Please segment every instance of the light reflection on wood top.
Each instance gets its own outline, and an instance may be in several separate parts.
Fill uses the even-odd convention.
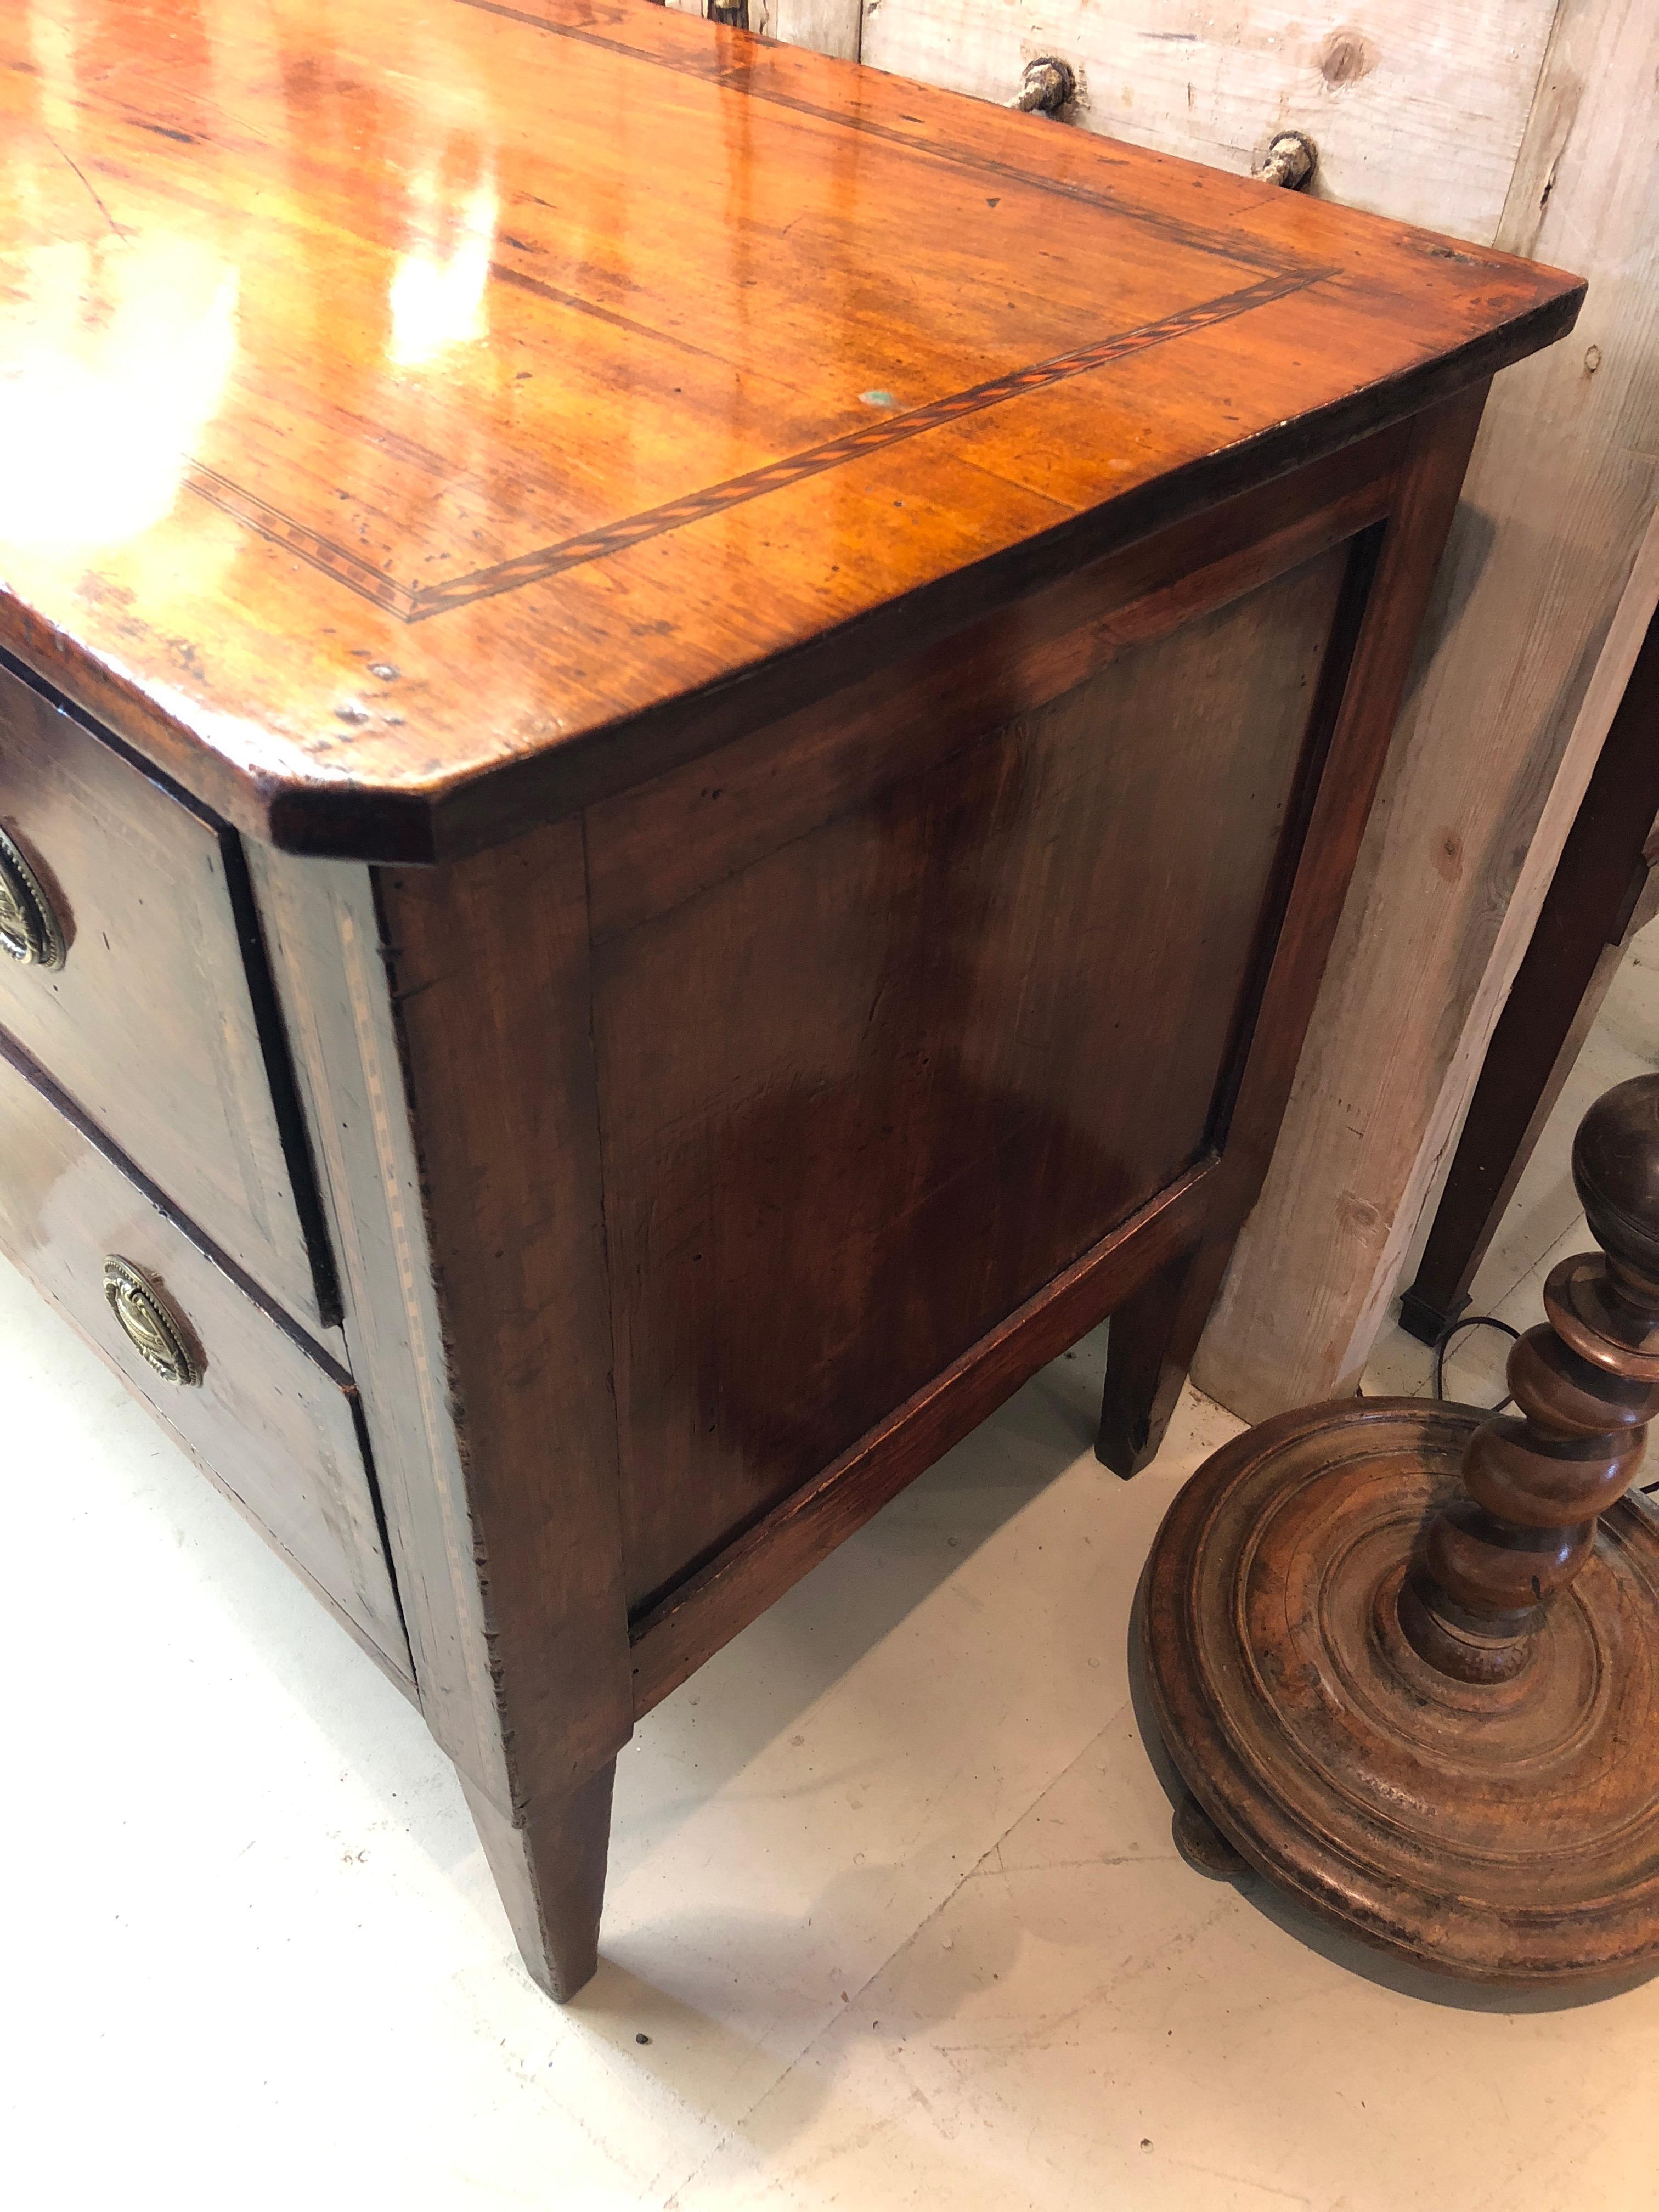
[[[1030,578],[1330,448],[1531,349],[1571,321],[1578,287],[1567,276],[635,3],[477,0],[20,0],[0,16],[6,219],[0,238],[0,641],[231,819],[311,848],[411,854],[505,834],[561,801],[558,769],[610,747],[646,717],[851,624],[849,672],[918,623],[965,618]]]

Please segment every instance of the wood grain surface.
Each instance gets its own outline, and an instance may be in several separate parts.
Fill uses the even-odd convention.
[[[632,1723],[1045,1361],[1109,1312],[1132,1317],[1109,1369],[1102,1441],[1125,1474],[1150,1449],[1267,1155],[1397,702],[1407,654],[1484,397],[1481,386],[985,614],[952,651],[923,646],[894,668],[500,848],[426,867],[368,867],[256,848],[251,866],[322,1169],[425,1712],[458,1764],[532,1974],[566,1992],[591,1970],[611,1762]]]
[[[344,1294],[343,1334],[363,1407],[424,1717],[439,1743],[477,1787],[506,1812],[512,1800],[449,1370],[411,1117],[371,873],[361,866],[303,860],[255,845],[249,855],[264,937],[312,1132]]]
[[[682,702],[713,690],[755,722],[825,688],[817,641],[848,679],[1015,590],[1347,442],[1486,374],[1571,324],[1580,289],[1566,276],[622,0],[291,0],[269,14],[208,0],[151,0],[66,18],[28,4],[0,17],[0,109],[11,216],[0,251],[0,386],[11,465],[0,495],[0,639],[234,822],[294,848],[419,859],[489,842],[634,779],[644,745],[672,757]]]
[[[817,1475],[783,1500],[631,1624],[636,1717],[648,1711],[1008,1397],[1025,1380],[1110,1311],[1114,1316],[1164,1254],[1181,1251],[1196,1234],[1218,1181],[1214,1161],[1207,1158],[1079,1258]]]
[[[1496,1030],[1415,1275],[1401,1302],[1401,1325],[1431,1345],[1467,1307],[1471,1285],[1635,935],[1659,907],[1659,614],[1649,627]]]
[[[1659,495],[1659,222],[1654,199],[1653,87],[1659,76],[1659,10],[1617,0],[1565,0],[1498,239],[1510,252],[1571,255],[1589,272],[1592,312],[1572,341],[1498,380],[1425,622],[1424,637],[1270,1176],[1194,1366],[1198,1385],[1248,1420],[1356,1388],[1441,1175],[1570,825],[1654,605],[1659,532],[1644,544]]]
[[[428,1723],[475,1790],[508,1821],[539,1819],[615,1757],[633,1719],[620,1557],[609,1316],[591,1045],[580,829],[572,823],[437,871],[386,872],[258,853],[255,882],[320,1158],[347,1293],[346,1335],[386,1498],[389,1534]]]
[[[556,1808],[613,1759],[632,1729],[632,1707],[621,1560],[611,1313],[581,824],[573,820],[439,870],[386,869],[375,884],[383,919],[385,963],[412,1104],[431,1262],[466,1481],[473,1553],[514,1815]]]
[[[944,757],[917,767],[915,739],[890,743],[889,781],[599,950],[593,974],[629,1611],[646,1607],[939,1374],[1205,1152],[1243,1013],[1348,554],[1337,545]]]
[[[1154,1541],[1138,1602],[1152,1711],[1166,1746],[1198,1803],[1242,1857],[1316,1912],[1388,1951],[1474,1982],[1528,1985],[1629,1982],[1659,1965],[1659,1524],[1641,1495],[1626,1498],[1659,1406],[1659,1075],[1648,1073],[1605,1091],[1577,1125],[1571,1182],[1598,1246],[1558,1261],[1542,1286],[1543,1320],[1516,1340],[1507,1363],[1513,1413],[1410,1399],[1346,1399],[1280,1415],[1224,1445],[1182,1489]]]
[[[0,1039],[0,1245],[404,1688],[413,1688],[411,1666],[358,1431],[356,1393],[346,1372],[308,1347],[295,1328],[255,1301],[199,1237],[186,1231],[126,1173],[118,1158],[15,1048]],[[104,1266],[112,1256],[127,1260],[155,1285],[201,1370],[192,1387],[156,1375],[123,1334],[105,1298]]]
[[[46,890],[67,947],[61,969],[0,959],[0,1024],[164,1191],[295,1316],[317,1330],[338,1321],[338,1297],[278,1023],[262,1019],[255,995],[264,972],[261,948],[238,895],[244,878],[240,842],[179,801],[3,667],[0,667],[0,823]]]

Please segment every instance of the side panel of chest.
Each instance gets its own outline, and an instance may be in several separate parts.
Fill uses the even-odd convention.
[[[645,1607],[836,1456],[1204,1154],[1225,1097],[1350,554],[1341,544],[1115,660],[1065,692],[888,782],[597,950],[594,986],[629,1604]]]
[[[648,1707],[1056,1352],[1113,1315],[1106,1397],[1118,1465],[1148,1441],[1263,1172],[1404,678],[1416,625],[1480,409],[1480,392],[999,607],[946,641],[863,665],[805,706],[512,842],[428,870],[256,857],[254,878],[346,1277],[346,1319],[428,1717],[495,1814],[559,1821]]]

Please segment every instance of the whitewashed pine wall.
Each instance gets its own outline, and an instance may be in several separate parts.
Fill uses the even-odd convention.
[[[1343,202],[1443,229],[1452,205],[1461,233],[1490,238],[1500,216],[1554,15],[1554,0],[1454,0],[1437,5],[1400,0],[1347,14],[1290,7],[1160,4],[1160,0],[1074,0],[1074,4],[1024,5],[1021,0],[870,0],[864,16],[862,58],[870,64],[993,99],[1012,97],[1026,58],[1052,52],[1073,63],[1083,87],[1074,115],[1083,127],[1233,170],[1246,170],[1274,128],[1291,124],[1307,131],[1321,147],[1322,174],[1314,187]]]
[[[1486,412],[1407,706],[1331,961],[1274,1164],[1194,1369],[1200,1383],[1249,1419],[1353,1388],[1456,1133],[1490,1034],[1659,584],[1652,559],[1635,567],[1659,486],[1659,0],[1362,0],[1349,8],[1148,0],[748,0],[750,27],[767,35],[1002,103],[1015,95],[1024,61],[1047,52],[1072,63],[1081,94],[1062,121],[1030,118],[1031,130],[1084,128],[1242,173],[1280,127],[1304,130],[1321,149],[1314,191],[1351,205],[1575,269],[1591,283],[1576,335],[1498,380]]]
[[[1067,59],[1079,75],[1081,95],[1061,127],[1079,127],[1243,172],[1275,129],[1293,124],[1321,145],[1322,173],[1314,189],[1349,204],[1490,242],[1502,213],[1557,11],[1556,0],[1387,0],[1348,10],[1265,5],[1186,5],[1156,0],[749,0],[749,27],[767,35],[998,102],[1014,96],[1025,60],[1047,53]],[[670,0],[702,15],[703,0]]]

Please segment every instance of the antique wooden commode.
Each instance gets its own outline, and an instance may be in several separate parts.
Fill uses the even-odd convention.
[[[636,1719],[1046,1359],[1112,1313],[1102,1451],[1125,1473],[1152,1451],[1273,1139],[1491,374],[1569,328],[1582,288],[1565,276],[640,5],[556,0],[290,0],[276,10],[143,0],[56,26],[45,0],[0,16],[8,191],[0,314],[0,1242],[260,1525],[420,1708],[459,1771],[532,1972],[562,1996],[593,1969],[614,1759]]]

